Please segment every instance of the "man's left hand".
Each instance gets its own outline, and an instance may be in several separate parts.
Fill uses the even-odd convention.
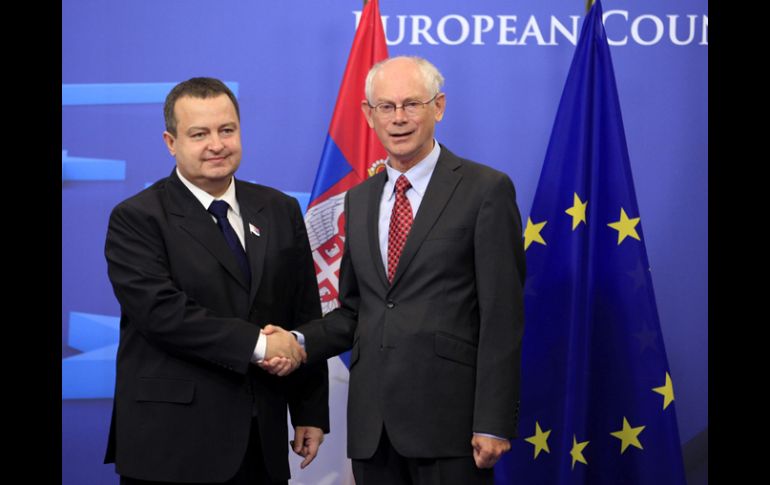
[[[294,440],[292,443],[293,451],[304,458],[299,467],[303,469],[313,461],[317,454],[320,446],[324,438],[324,433],[320,428],[309,426],[296,426]]]
[[[492,468],[502,455],[511,449],[510,440],[478,435],[474,435],[472,439],[473,455],[477,468]]]

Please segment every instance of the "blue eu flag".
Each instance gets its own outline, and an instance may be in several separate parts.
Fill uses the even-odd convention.
[[[523,343],[522,389],[518,440],[496,468],[497,484],[685,484],[674,402],[674,392],[661,334],[640,216],[636,199],[610,53],[603,25],[601,3],[597,1],[586,16],[559,106],[531,212],[524,232],[528,274],[525,299],[526,328]]]

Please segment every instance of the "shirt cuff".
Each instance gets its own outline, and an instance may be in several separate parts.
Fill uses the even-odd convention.
[[[258,363],[265,359],[264,358],[266,354],[267,344],[267,339],[265,335],[260,332],[252,357],[251,362],[254,363]]]
[[[297,339],[298,342],[304,351],[305,350],[305,339],[304,335],[300,332],[292,330],[291,333],[294,334]]]

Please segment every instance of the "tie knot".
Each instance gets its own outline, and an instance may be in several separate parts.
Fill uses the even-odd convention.
[[[396,182],[395,187],[396,192],[403,194],[407,189],[411,187],[411,183],[410,182],[404,175],[400,175]]]
[[[227,212],[229,208],[229,204],[225,201],[221,200],[214,200],[209,207],[207,211],[219,218],[226,217]]]

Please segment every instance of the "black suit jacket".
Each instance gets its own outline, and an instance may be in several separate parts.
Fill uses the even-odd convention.
[[[215,482],[232,477],[244,459],[253,411],[258,419],[263,453],[269,473],[276,479],[289,479],[286,407],[288,402],[293,424],[317,426],[328,432],[328,386],[326,362],[304,367],[287,379],[272,376],[249,363],[262,325],[273,321],[288,328],[321,316],[316,278],[304,222],[297,201],[273,189],[236,180],[236,192],[245,226],[246,250],[253,275],[250,288],[216,223],[175,172],[115,207],[110,218],[105,250],[109,276],[122,311],[113,416],[105,462],[115,462],[118,474],[146,480]],[[249,230],[249,222],[259,229],[258,237]]]
[[[346,237],[340,275],[340,307],[320,321],[299,329],[306,336],[306,347],[311,363],[352,348],[348,405],[348,455],[356,460],[370,458],[376,449],[383,424],[395,449],[406,457],[446,457],[471,455],[472,432],[488,433],[504,437],[515,437],[518,413],[525,264],[520,216],[511,179],[499,171],[458,157],[442,146],[440,155],[404,247],[393,283],[389,285],[379,249],[378,224],[380,197],[388,175],[384,171],[348,191],[345,202]]]

